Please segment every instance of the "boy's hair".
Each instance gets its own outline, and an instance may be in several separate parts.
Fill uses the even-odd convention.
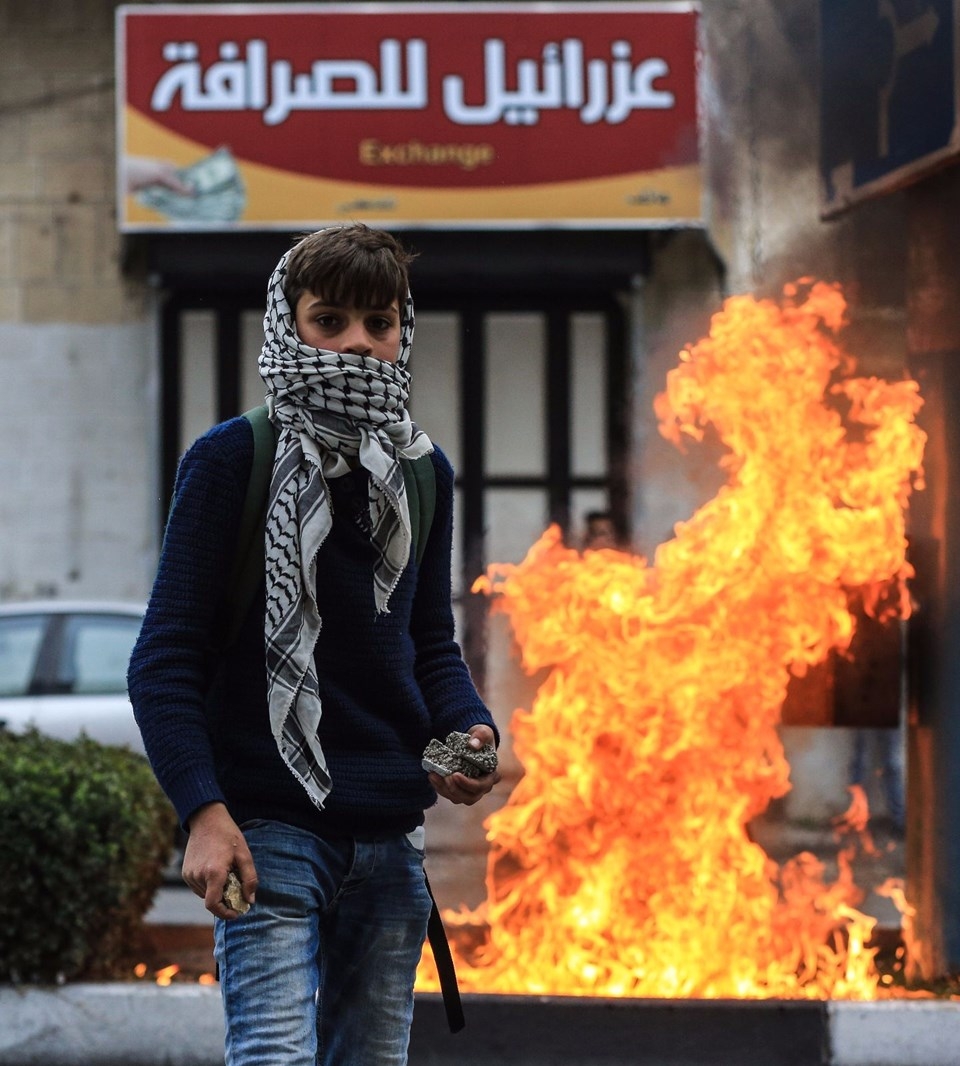
[[[293,311],[301,296],[308,292],[338,305],[371,308],[386,308],[396,301],[402,311],[409,288],[408,266],[415,256],[403,248],[395,237],[385,231],[370,228],[360,222],[324,229],[305,236],[294,246],[288,260],[284,292]]]

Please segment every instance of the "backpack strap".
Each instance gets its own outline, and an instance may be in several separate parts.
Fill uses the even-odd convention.
[[[436,494],[435,472],[430,455],[426,454],[414,460],[401,457],[400,462],[406,489],[411,526],[412,542],[415,547],[415,556],[418,567],[422,562],[423,555],[435,512]]]
[[[263,405],[243,413],[253,429],[254,453],[239,527],[236,552],[229,582],[224,612],[227,630],[222,647],[230,647],[236,639],[264,575],[263,540],[270,485],[277,441],[276,431],[268,416],[267,407]]]
[[[434,515],[436,502],[436,476],[431,456],[427,453],[415,460],[400,459],[407,493],[413,543],[416,547],[417,566],[421,564]],[[465,1020],[454,962],[438,906],[424,870],[424,880],[431,899],[431,911],[428,922],[427,933],[437,970],[447,1022],[451,1033],[457,1033],[465,1027]]]

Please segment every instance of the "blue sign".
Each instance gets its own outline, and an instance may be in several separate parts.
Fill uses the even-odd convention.
[[[825,215],[829,216],[858,201],[895,189],[920,177],[960,152],[958,137],[957,18],[955,0],[820,0],[821,56],[820,99],[820,165]]]

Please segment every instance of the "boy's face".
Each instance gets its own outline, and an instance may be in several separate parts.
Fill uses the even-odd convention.
[[[295,321],[297,333],[303,343],[313,347],[333,351],[339,354],[350,353],[374,358],[393,363],[398,359],[401,333],[399,308],[396,299],[390,306],[383,308],[360,308],[353,306],[343,306],[326,301],[323,297],[307,292],[298,299],[295,311]]]

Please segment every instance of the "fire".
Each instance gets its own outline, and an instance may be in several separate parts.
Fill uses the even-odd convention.
[[[156,971],[155,975],[156,985],[164,987],[170,985],[175,977],[180,971],[179,965],[171,964]]]
[[[169,987],[178,976],[182,976],[181,966],[177,964],[169,964],[154,971],[153,976],[156,984],[161,987]],[[217,977],[211,973],[205,972],[198,975],[195,982],[204,986],[211,986],[217,984]],[[133,973],[136,978],[144,979],[150,970],[146,963],[141,962],[134,966]]]
[[[519,566],[495,565],[477,583],[510,618],[525,670],[550,672],[529,710],[517,710],[510,727],[524,774],[506,805],[488,819],[487,900],[478,911],[446,915],[447,925],[483,928],[484,943],[457,959],[462,988],[482,992],[657,997],[876,997],[880,986],[868,941],[874,920],[855,910],[861,896],[842,857],[836,882],[809,853],[778,867],[750,837],[748,823],[791,786],[777,727],[789,679],[850,644],[855,624],[850,601],[856,595],[870,608],[891,585],[901,593],[898,610],[908,613],[905,512],[911,489],[921,486],[924,435],[913,421],[922,403],[916,382],[854,377],[855,361],[838,344],[847,306],[838,286],[805,282],[787,288],[781,302],[735,296],[714,316],[709,335],[683,351],[655,405],[662,434],[679,444],[714,433],[726,447],[724,487],[647,560],[612,550],[579,553],[564,546],[557,528],[547,530]],[[417,987],[436,987],[427,957]]]

